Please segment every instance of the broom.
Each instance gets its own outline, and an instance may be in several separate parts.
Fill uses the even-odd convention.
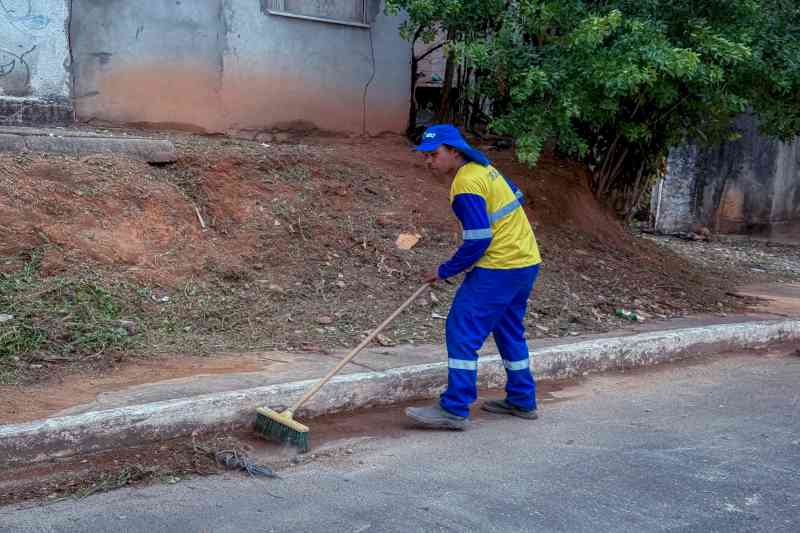
[[[301,453],[309,450],[309,428],[293,419],[295,412],[313,396],[335,375],[360,352],[393,320],[418,298],[431,284],[426,283],[398,308],[381,324],[374,330],[354,349],[350,352],[318,382],[305,393],[302,398],[289,408],[280,412],[264,407],[257,407],[256,431],[262,436],[268,439],[291,444],[297,447]]]

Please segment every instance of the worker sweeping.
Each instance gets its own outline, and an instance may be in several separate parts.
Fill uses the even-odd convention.
[[[528,300],[539,272],[541,259],[535,237],[523,207],[523,195],[516,186],[497,171],[485,155],[468,144],[453,125],[438,125],[427,128],[417,149],[425,154],[432,172],[452,178],[450,193],[451,206],[463,229],[463,243],[450,260],[440,265],[437,271],[426,276],[426,282],[434,283],[468,271],[453,301],[446,324],[446,342],[448,354],[448,386],[436,405],[407,409],[406,414],[420,424],[432,428],[463,430],[468,425],[470,405],[477,399],[478,351],[489,334],[493,334],[507,373],[506,399],[487,402],[482,405],[483,410],[530,419],[537,419],[536,388],[530,365],[524,322]]]

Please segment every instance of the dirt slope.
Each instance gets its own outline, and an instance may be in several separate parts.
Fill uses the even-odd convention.
[[[417,286],[420,275],[448,257],[459,243],[459,229],[448,207],[448,184],[432,180],[420,159],[399,136],[374,139],[316,138],[277,145],[170,133],[179,148],[179,163],[161,168],[115,156],[74,157],[37,154],[0,155],[0,313],[14,314],[14,320],[0,323],[0,378],[8,382],[31,381],[69,369],[106,368],[134,355],[216,354],[271,349],[303,349],[317,351],[350,346]],[[619,322],[613,315],[617,307],[635,308],[656,317],[730,308],[741,303],[725,295],[739,279],[713,277],[654,243],[632,236],[596,203],[586,187],[585,170],[574,163],[547,158],[533,170],[514,162],[511,151],[488,151],[498,167],[523,189],[545,262],[529,315],[531,336],[562,336],[609,329]],[[395,324],[383,342],[440,342],[452,286],[437,288],[437,302],[421,302]],[[421,239],[412,250],[400,250],[394,243],[401,233],[417,234]]]

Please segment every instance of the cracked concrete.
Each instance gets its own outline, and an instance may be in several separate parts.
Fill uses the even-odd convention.
[[[73,155],[77,157],[107,153],[120,154],[150,163],[171,163],[177,160],[176,148],[170,140],[139,137],[102,135],[90,132],[63,128],[36,128],[10,127],[0,129],[0,152],[44,152]]]

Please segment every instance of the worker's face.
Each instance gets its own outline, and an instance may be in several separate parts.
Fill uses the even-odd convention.
[[[435,151],[429,152],[425,152],[426,162],[430,170],[435,174],[441,176],[453,176],[464,163],[463,156],[456,150],[441,144]]]

